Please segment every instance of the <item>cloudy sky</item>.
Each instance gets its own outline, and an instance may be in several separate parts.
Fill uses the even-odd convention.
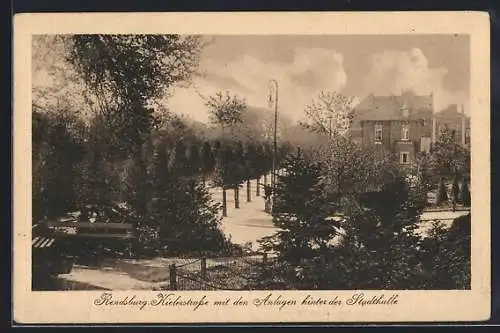
[[[295,120],[303,117],[303,109],[320,90],[332,90],[361,98],[372,92],[376,94],[398,94],[403,90],[411,90],[418,94],[427,94],[434,92],[436,109],[441,109],[450,104],[464,104],[468,113],[470,75],[469,36],[439,35],[413,36],[274,36],[206,36],[211,42],[202,53],[201,67],[205,77],[197,79],[191,88],[176,88],[167,105],[173,111],[204,121],[209,117],[200,96],[207,96],[219,90],[228,90],[245,98],[251,106],[267,107],[268,79],[276,79],[279,83],[280,112]]]

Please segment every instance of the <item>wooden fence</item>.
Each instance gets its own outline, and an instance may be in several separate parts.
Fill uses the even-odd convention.
[[[249,289],[249,285],[253,279],[257,277],[259,267],[272,265],[274,262],[274,258],[266,253],[259,255],[250,255],[238,257],[224,258],[203,258],[181,265],[171,264],[169,267],[169,290],[242,290]]]

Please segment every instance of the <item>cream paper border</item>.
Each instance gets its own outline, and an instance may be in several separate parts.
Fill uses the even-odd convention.
[[[13,318],[18,323],[116,323],[275,322],[359,322],[422,321],[464,321],[487,320],[490,315],[490,200],[490,74],[489,17],[487,13],[473,12],[381,12],[337,13],[315,12],[255,13],[101,13],[23,14],[14,16],[14,151],[13,181],[14,185]],[[390,306],[354,306],[322,307],[304,306],[286,307],[280,311],[273,307],[251,306],[253,298],[268,295],[268,291],[236,292],[224,291],[208,292],[188,291],[176,293],[184,296],[205,294],[211,301],[237,295],[249,299],[250,307],[205,307],[196,311],[180,307],[152,307],[139,310],[133,307],[95,307],[92,300],[100,296],[101,292],[78,291],[58,292],[31,292],[31,245],[31,76],[31,35],[36,34],[54,34],[58,33],[174,33],[197,34],[341,34],[469,34],[471,55],[472,173],[472,289],[468,291],[399,291],[399,304]],[[332,298],[336,295],[342,298],[352,295],[355,291],[286,291],[282,292],[272,291],[273,295],[301,299],[307,294]],[[125,295],[153,299],[158,292],[113,292],[114,297],[118,298]],[[392,295],[392,291],[383,292],[367,291],[367,295]]]

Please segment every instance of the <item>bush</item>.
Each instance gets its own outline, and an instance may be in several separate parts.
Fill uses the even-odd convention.
[[[276,206],[273,216],[276,225],[283,230],[261,241],[263,250],[272,250],[278,253],[278,264],[267,268],[262,267],[256,285],[261,288],[300,289],[370,289],[374,290],[421,289],[467,289],[470,284],[470,228],[470,217],[457,220],[449,231],[438,225],[433,226],[430,237],[423,239],[415,233],[419,223],[419,217],[425,204],[425,189],[418,184],[413,186],[406,181],[405,176],[390,159],[382,162],[374,172],[364,177],[356,175],[357,170],[348,165],[343,168],[341,159],[332,160],[331,163],[341,163],[334,167],[324,168],[323,164],[316,164],[298,154],[289,157],[285,176],[279,177]],[[332,184],[324,181],[326,173],[333,170],[350,168],[352,195],[337,206],[335,198],[327,194]],[[342,224],[324,224],[325,218],[339,209],[347,213]],[[365,187],[365,193],[357,193],[357,189]],[[444,190],[444,181],[440,187]],[[367,176],[372,177],[368,183]]]
[[[457,218],[448,231],[439,222],[435,222],[428,238],[423,243],[422,255],[423,271],[425,278],[425,283],[423,287],[426,289],[470,289],[471,277],[471,252],[470,214]]]

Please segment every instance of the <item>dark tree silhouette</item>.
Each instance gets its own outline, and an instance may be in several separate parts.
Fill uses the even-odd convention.
[[[453,180],[451,192],[452,200],[452,206],[453,204],[452,210],[455,211],[456,209],[456,204],[459,200],[459,185],[458,176],[456,173],[453,179]]]
[[[438,190],[436,198],[436,203],[438,206],[448,201],[448,196],[447,191],[444,180],[445,179],[441,178],[439,184]]]
[[[460,192],[460,201],[464,207],[470,207],[471,203],[471,196],[469,188],[468,181],[466,177],[464,177],[462,181]]]

